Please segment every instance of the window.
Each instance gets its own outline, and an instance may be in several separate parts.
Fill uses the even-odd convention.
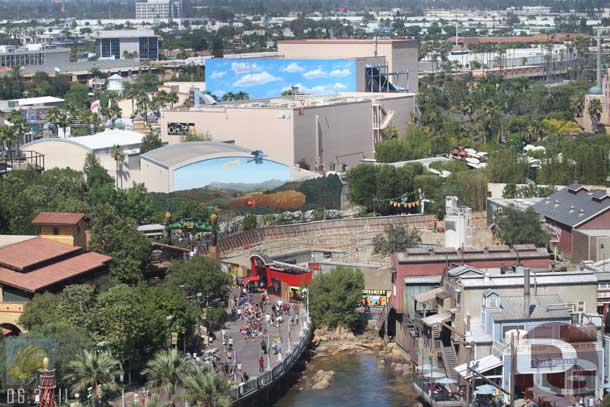
[[[490,308],[498,308],[498,298],[494,297],[489,297],[487,301],[487,307]]]
[[[53,230],[52,228],[53,235],[59,235],[59,228],[57,227],[53,227]]]
[[[585,303],[584,301],[580,301],[579,300],[577,309],[579,313],[585,312]]]
[[[571,313],[575,313],[576,311],[576,304],[572,303],[567,303],[569,304],[565,304],[569,307],[569,312]]]

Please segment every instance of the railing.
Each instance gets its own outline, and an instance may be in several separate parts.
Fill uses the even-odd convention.
[[[273,367],[271,371],[266,372],[260,376],[240,385],[236,385],[231,388],[231,394],[235,403],[247,397],[251,396],[260,390],[272,384],[287,373],[299,359],[311,340],[312,332],[311,325],[308,323],[305,327],[296,345],[289,354],[285,357],[283,361]]]
[[[16,170],[26,170],[43,171],[45,164],[45,156],[34,151],[26,151],[22,150],[18,151],[12,150],[7,150],[0,153],[0,175]]]

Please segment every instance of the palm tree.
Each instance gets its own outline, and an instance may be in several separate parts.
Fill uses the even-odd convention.
[[[170,92],[168,95],[168,100],[167,100],[170,105],[170,106],[172,109],[174,105],[179,102],[179,100],[178,95],[174,92]]]
[[[70,362],[68,366],[71,372],[67,375],[66,379],[76,381],[72,387],[73,391],[84,392],[90,387],[92,388],[92,407],[95,407],[97,398],[101,397],[101,391],[104,387],[111,390],[117,387],[115,381],[115,377],[121,374],[120,365],[118,361],[108,352],[90,352],[85,350],[82,354],[78,355],[76,359]]]
[[[6,156],[9,149],[13,144],[15,140],[14,133],[10,127],[8,126],[0,126],[0,141],[2,144],[3,150],[3,154]]]
[[[25,142],[26,135],[30,132],[30,127],[28,123],[24,117],[21,111],[17,110],[12,110],[8,115],[7,120],[10,124],[11,131],[13,132],[13,136],[16,144],[16,150],[18,155],[19,150],[19,146],[21,142]]]
[[[592,123],[592,128],[594,133],[598,133],[601,116],[603,109],[600,99],[593,99],[589,102],[588,113]]]
[[[55,133],[57,137],[59,135],[59,131],[60,125],[66,121],[66,114],[58,107],[53,107],[47,111],[45,117],[48,122],[52,124],[55,128]]]
[[[150,105],[150,101],[148,97],[148,94],[144,91],[140,91],[137,96],[136,99],[136,108],[137,114],[135,115],[142,115],[142,116],[144,120],[145,124],[147,124],[147,117],[148,109]]]
[[[124,156],[120,146],[119,145],[115,145],[111,147],[110,152],[111,157],[115,160],[116,168],[116,176],[115,183],[116,181],[116,186],[119,187],[119,178],[121,181],[121,186],[122,188],[122,184],[121,169]]]
[[[212,407],[231,407],[232,401],[228,393],[228,385],[225,379],[216,373],[202,368],[196,364],[190,372],[183,377],[182,382],[185,390],[187,402],[188,401],[199,406]]]
[[[132,118],[135,114],[135,99],[137,95],[137,92],[132,88],[128,88],[123,91],[122,97],[126,98],[131,99],[131,104]]]
[[[179,354],[177,350],[174,348],[170,350],[163,350],[159,352],[147,363],[147,367],[141,373],[147,375],[149,386],[160,386],[161,390],[167,395],[170,401],[171,405],[174,405],[177,386],[180,384],[182,375],[185,371],[187,362],[185,358]]]

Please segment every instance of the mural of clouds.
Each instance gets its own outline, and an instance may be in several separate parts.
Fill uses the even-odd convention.
[[[235,73],[239,74],[253,72],[259,71],[260,69],[257,65],[253,63],[241,62],[233,62],[231,65],[231,70]]]
[[[349,69],[335,69],[330,72],[330,77],[337,78],[346,77],[344,76],[349,76],[351,73]]]
[[[252,86],[263,85],[272,82],[278,81],[281,79],[274,76],[265,71],[265,72],[251,74],[247,74],[242,77],[235,82],[233,86],[242,87],[247,87]]]
[[[251,99],[277,97],[284,91],[298,85],[300,93],[315,95],[330,95],[340,91],[345,92],[356,91],[356,59],[299,59],[265,58],[252,60],[219,58],[206,60],[206,89],[215,95],[220,96],[227,92],[246,92]]]
[[[304,67],[303,69],[298,63],[291,63],[285,67],[282,71],[284,72],[291,73],[296,73],[304,71]]]
[[[324,78],[328,77],[328,73],[323,70],[319,68],[316,68],[316,69],[306,72],[303,74],[303,78],[307,79],[311,79]]]

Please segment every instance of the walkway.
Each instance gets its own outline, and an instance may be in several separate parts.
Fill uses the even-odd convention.
[[[274,355],[270,345],[274,342],[278,343],[280,337],[282,342],[282,352],[284,359],[289,352],[289,346],[296,342],[302,329],[302,319],[300,303],[292,303],[293,313],[299,314],[299,323],[291,326],[289,318],[284,314],[283,318],[284,322],[279,326],[265,323],[264,312],[261,320],[263,335],[254,337],[249,337],[239,332],[244,322],[237,318],[229,318],[224,327],[227,336],[233,338],[233,348],[235,352],[235,361],[243,365],[242,372],[246,372],[251,379],[259,377],[259,357],[264,354],[261,349],[261,340],[264,339],[269,349],[268,355],[264,356],[266,372],[274,368],[278,363],[279,354]],[[218,349],[221,363],[227,362],[227,353],[222,343],[221,331],[215,331],[216,341],[209,347]],[[262,294],[247,294],[247,298],[255,304],[260,304]],[[272,296],[264,308],[272,316],[271,306],[277,303],[278,298]],[[240,290],[236,288],[233,292],[233,296],[238,296]]]

